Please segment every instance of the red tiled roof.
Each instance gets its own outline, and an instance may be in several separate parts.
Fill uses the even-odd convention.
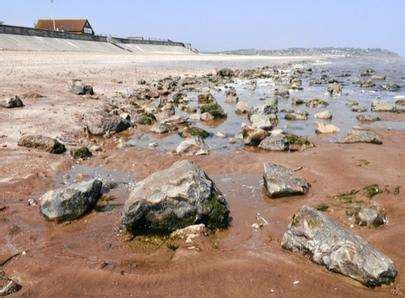
[[[37,23],[35,27],[35,28],[39,29],[52,30],[57,29],[55,30],[70,32],[81,32],[85,26],[88,20],[84,19],[54,19],[56,20],[48,19],[40,19]]]

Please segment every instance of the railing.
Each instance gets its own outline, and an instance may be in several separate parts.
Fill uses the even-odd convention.
[[[147,44],[158,45],[179,46],[186,47],[184,43],[167,40],[145,39],[142,36],[142,39],[128,38],[110,37],[97,35],[83,34],[75,34],[67,32],[46,30],[33,28],[16,26],[4,25],[0,24],[0,34],[9,34],[30,36],[34,36],[56,38],[68,39],[81,40],[101,42],[118,42],[126,44]]]

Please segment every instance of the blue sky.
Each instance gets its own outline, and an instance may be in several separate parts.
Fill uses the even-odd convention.
[[[292,47],[343,46],[364,47],[378,47],[391,49],[405,56],[405,0],[252,0],[248,1],[234,0],[142,0],[54,0],[53,4],[48,0],[1,0],[0,19],[9,24],[32,26],[37,18],[88,18],[96,32],[124,37],[129,36],[146,36],[190,42],[197,48],[203,50],[218,50],[248,48],[273,49]]]

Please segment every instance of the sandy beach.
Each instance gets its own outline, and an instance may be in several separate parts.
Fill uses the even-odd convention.
[[[385,297],[401,295],[405,289],[403,274],[405,267],[405,232],[403,219],[405,215],[404,185],[405,147],[405,130],[375,128],[383,141],[383,145],[365,144],[339,144],[322,137],[311,138],[316,147],[300,152],[266,152],[256,148],[242,147],[226,151],[216,150],[205,156],[180,156],[169,152],[136,147],[119,148],[118,143],[142,132],[142,128],[135,127],[107,138],[86,136],[83,131],[83,114],[96,110],[110,98],[141,87],[140,80],[152,81],[171,76],[191,77],[214,73],[221,68],[246,69],[290,63],[323,63],[331,57],[278,57],[210,55],[114,55],[83,53],[56,53],[0,51],[0,97],[19,95],[26,106],[15,109],[0,109],[0,262],[8,275],[17,277],[24,288],[17,294],[26,297],[96,296],[207,297],[324,297],[326,293],[338,297]],[[202,167],[228,200],[232,218],[230,227],[196,241],[194,250],[186,246],[173,250],[159,243],[130,240],[121,232],[120,221],[122,207],[130,193],[124,188],[114,189],[109,193],[112,209],[91,212],[80,219],[62,224],[46,221],[38,210],[39,198],[47,191],[65,182],[105,173],[113,173],[117,179],[139,181],[156,171],[170,167],[174,162],[187,158]],[[345,276],[331,272],[302,256],[282,249],[280,243],[294,212],[304,205],[313,206],[321,203],[329,205],[327,214],[389,256],[397,266],[398,274],[393,285],[369,288]],[[388,224],[375,229],[353,226],[346,216],[347,206],[338,203],[333,196],[377,183],[383,190],[375,200],[388,216]],[[294,169],[311,184],[310,192],[305,196],[276,199],[268,199],[263,188],[263,164],[267,162],[275,162]],[[74,160],[69,153],[57,155],[17,146],[18,139],[24,134],[41,134],[58,139],[68,146],[80,145],[89,140],[101,148],[88,160]],[[68,84],[73,79],[80,79],[94,87],[95,96],[77,96],[68,91]],[[400,123],[405,121],[405,114],[380,113],[384,120]],[[259,212],[269,223],[259,230],[251,229]]]

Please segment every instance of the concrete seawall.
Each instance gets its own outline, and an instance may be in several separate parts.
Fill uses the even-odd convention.
[[[85,52],[114,53],[155,54],[193,54],[193,52],[189,49],[183,43],[170,41],[150,40],[135,40],[119,38],[108,38],[104,36],[82,35],[78,35],[65,32],[42,30],[31,28],[11,26],[0,25],[0,50],[23,51],[32,51]]]

